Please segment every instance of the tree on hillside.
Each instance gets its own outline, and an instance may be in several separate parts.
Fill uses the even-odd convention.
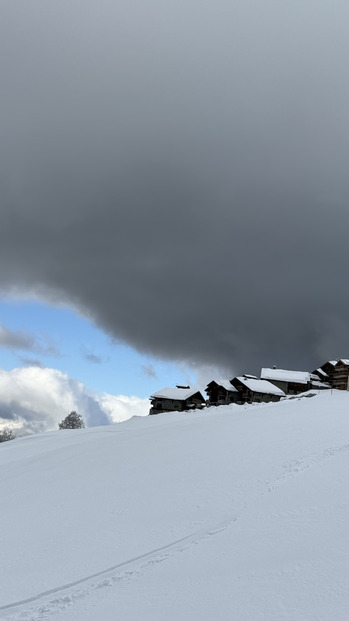
[[[65,419],[64,418],[60,424],[59,422],[59,429],[75,429],[84,428],[85,426],[84,421],[81,415],[79,415],[76,411],[72,411]]]
[[[15,439],[15,436],[13,430],[10,428],[5,428],[0,431],[0,443]]]

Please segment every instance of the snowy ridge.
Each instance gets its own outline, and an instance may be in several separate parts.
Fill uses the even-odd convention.
[[[120,425],[90,429],[53,432],[16,440],[0,447],[0,488],[6,501],[2,507],[2,542],[0,619],[16,621],[88,621],[120,619],[203,621],[235,619],[242,621],[311,621],[346,620],[349,603],[348,524],[349,420],[349,393],[324,391],[313,398],[296,397],[272,404],[220,407],[188,413],[162,414],[156,417],[133,419]]]

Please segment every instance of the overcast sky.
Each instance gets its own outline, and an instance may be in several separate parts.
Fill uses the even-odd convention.
[[[348,285],[349,159],[348,2],[336,0],[263,0],[109,0],[2,0],[0,7],[1,114],[0,119],[0,284],[2,291],[37,296],[54,303],[68,303],[108,333],[147,354],[170,360],[251,372],[272,364],[310,370],[327,359],[349,355],[349,289]]]

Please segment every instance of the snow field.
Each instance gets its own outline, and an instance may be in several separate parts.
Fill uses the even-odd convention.
[[[321,621],[346,621],[349,613],[348,463],[349,459],[349,393],[326,391],[312,398],[294,399],[272,404],[222,407],[188,413],[172,413],[137,419],[106,427],[52,432],[16,440],[0,446],[1,540],[0,619],[65,621],[153,620]]]

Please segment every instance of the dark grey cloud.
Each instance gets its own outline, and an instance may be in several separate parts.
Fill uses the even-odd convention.
[[[0,324],[0,347],[16,350],[30,351],[42,354],[42,355],[58,357],[61,355],[57,347],[47,335],[37,335],[33,333],[25,331],[14,331],[7,327]]]
[[[0,403],[0,419],[12,421],[12,422],[17,421],[20,417],[24,418],[27,414],[27,411],[22,405],[15,401],[11,401],[8,403]]]
[[[85,352],[84,357],[87,361],[94,363],[92,364],[100,364],[103,362],[103,358],[102,357],[92,353],[86,353]]]
[[[150,362],[149,364],[141,366],[142,372],[145,376],[152,378],[156,378],[157,376],[156,372],[153,365]]]
[[[349,356],[349,291],[347,284],[349,208],[348,131],[349,84],[346,78],[349,47],[347,28],[349,9],[345,1],[274,2],[217,0],[214,4],[197,0],[112,2],[108,0],[49,3],[40,1],[0,4],[0,56],[2,80],[0,170],[0,284],[5,291],[15,287],[50,300],[70,303],[119,340],[158,357],[241,370],[272,364],[310,368],[328,357]]]
[[[35,338],[32,334],[22,331],[14,331],[0,324],[0,346],[6,348],[24,350],[31,350],[35,348]]]
[[[45,365],[39,360],[30,358],[22,357],[21,356],[20,360],[23,365],[31,367],[41,368],[41,369],[45,368]]]

